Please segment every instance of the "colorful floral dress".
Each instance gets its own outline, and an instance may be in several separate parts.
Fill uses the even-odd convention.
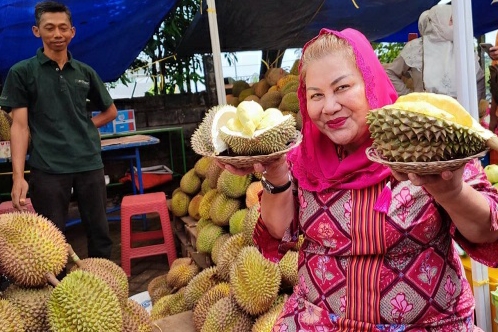
[[[281,241],[271,240],[261,219],[257,226],[254,240],[264,255],[269,259],[278,260],[291,243],[297,241],[297,230],[305,236],[299,255],[299,282],[295,287],[273,329],[274,332],[311,331],[321,332],[332,331],[474,331],[474,299],[462,265],[451,239],[455,239],[475,260],[490,266],[498,266],[498,243],[477,245],[468,242],[460,235],[445,212],[423,189],[408,182],[398,182],[393,177],[366,189],[325,191],[318,193],[298,189],[296,197],[298,207],[293,225]],[[498,192],[487,181],[480,164],[476,161],[467,165],[464,176],[466,182],[485,195],[492,211],[492,230],[498,229],[497,212]],[[392,188],[387,213],[379,212],[374,208],[378,197],[385,189],[388,180]]]

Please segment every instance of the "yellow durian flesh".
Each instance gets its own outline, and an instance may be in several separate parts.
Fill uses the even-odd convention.
[[[252,136],[259,125],[263,116],[264,112],[262,106],[258,103],[254,101],[243,101],[237,106],[236,115],[237,118],[243,127],[242,132],[248,136]]]
[[[264,129],[275,125],[279,123],[282,119],[284,115],[282,113],[279,109],[275,108],[270,108],[266,110],[265,109],[263,116],[259,125],[256,130]]]
[[[419,103],[423,102],[428,103],[439,109],[440,111],[432,114],[433,109],[427,110],[428,114],[424,112],[423,108],[415,108],[409,111],[420,112],[423,114],[433,116],[442,119],[447,119],[441,111],[451,115],[453,120],[449,120],[465,127],[472,127],[474,122],[472,117],[457,100],[449,96],[440,94],[424,92],[415,92],[399,97],[396,102],[395,105],[407,102],[415,103]],[[438,117],[439,115],[443,117]]]

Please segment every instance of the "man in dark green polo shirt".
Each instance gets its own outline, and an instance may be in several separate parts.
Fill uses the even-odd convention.
[[[75,34],[70,11],[65,5],[50,1],[39,2],[35,7],[36,25],[32,28],[34,35],[42,40],[43,45],[32,58],[24,60],[14,65],[7,76],[0,99],[0,105],[12,109],[11,145],[13,176],[12,201],[15,208],[22,211],[28,190],[28,184],[24,177],[25,162],[28,152],[30,168],[29,193],[35,211],[51,220],[64,232],[72,188],[78,203],[79,212],[88,237],[88,257],[110,258],[112,244],[106,216],[106,191],[99,133],[97,128],[113,120],[118,113],[112,99],[101,80],[91,67],[74,59],[67,48]],[[92,118],[86,108],[87,98],[103,112]]]

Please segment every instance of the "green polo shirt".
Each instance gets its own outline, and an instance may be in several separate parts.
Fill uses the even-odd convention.
[[[81,172],[99,169],[103,167],[101,156],[101,146],[98,130],[91,121],[91,113],[87,112],[86,104],[88,98],[99,110],[105,110],[112,105],[113,101],[97,73],[89,66],[72,58],[72,54],[68,53],[69,60],[61,71],[56,63],[43,54],[43,48],[39,48],[35,56],[15,64],[10,70],[7,76],[0,99],[0,105],[11,108],[28,107],[28,121],[31,134],[31,139],[29,164],[33,167],[49,173],[59,174]]]

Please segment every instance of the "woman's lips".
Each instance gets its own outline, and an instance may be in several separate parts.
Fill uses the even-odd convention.
[[[342,127],[347,120],[349,118],[345,117],[342,117],[338,118],[331,120],[326,123],[328,127],[334,129]]]

